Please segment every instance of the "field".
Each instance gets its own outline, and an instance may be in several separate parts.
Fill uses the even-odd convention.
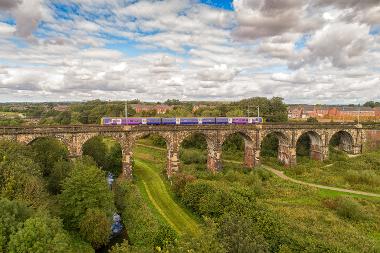
[[[224,154],[223,171],[214,175],[207,172],[205,164],[199,163],[181,163],[181,171],[194,175],[199,179],[239,188],[246,187],[256,194],[258,201],[279,216],[290,236],[294,240],[292,244],[296,249],[303,248],[308,252],[323,252],[322,249],[331,248],[331,252],[378,252],[380,248],[380,198],[369,197],[309,187],[282,180],[261,168],[252,171],[242,168],[242,161],[241,154]],[[156,214],[173,226],[178,231],[181,226],[186,232],[196,232],[202,222],[196,215],[190,213],[171,192],[169,182],[162,177],[165,167],[166,156],[165,149],[158,147],[149,147],[154,144],[145,138],[135,150],[136,162],[135,173],[139,187],[149,204]],[[348,186],[345,184],[338,184],[339,180],[333,181],[325,181],[328,179],[345,177],[344,169],[338,169],[338,164],[325,167],[327,165],[322,163],[317,168],[322,171],[317,174],[308,172],[296,173],[297,169],[286,171],[288,175],[313,182],[324,183],[330,182],[334,186]],[[346,162],[355,164],[367,161],[369,157],[376,160],[378,153],[373,153],[361,157],[351,158]],[[204,161],[204,152],[193,149],[185,150],[181,152],[188,152],[194,155],[196,151],[200,157],[198,161]],[[353,189],[379,191],[361,182],[360,187],[357,183]],[[179,213],[185,217],[178,216],[178,208],[183,210]],[[317,247],[321,247],[310,251],[310,247]],[[166,200],[172,204],[165,204]],[[315,175],[323,175],[321,178]],[[304,164],[299,166],[306,166],[304,160]],[[173,204],[173,200],[178,202]]]
[[[350,157],[338,151],[333,151],[333,153],[330,152],[331,160],[323,162],[315,161],[305,158],[299,159],[298,165],[292,168],[285,168],[277,162],[274,158],[266,159],[265,162],[271,166],[283,171],[289,176],[306,182],[315,183],[323,185],[363,191],[376,193],[380,193],[380,151],[375,151],[355,157]]]

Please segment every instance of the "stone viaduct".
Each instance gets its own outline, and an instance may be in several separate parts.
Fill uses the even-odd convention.
[[[246,167],[252,168],[260,164],[261,143],[268,135],[275,135],[279,141],[278,152],[278,160],[286,166],[296,166],[296,152],[297,142],[301,136],[308,136],[310,140],[310,156],[317,160],[324,160],[328,158],[328,146],[333,137],[339,141],[339,147],[346,152],[353,154],[361,153],[366,140],[365,129],[360,125],[336,123],[310,124],[301,123],[297,124],[283,123],[265,123],[258,125],[190,125],[186,126],[178,125],[169,125],[150,126],[146,125],[132,126],[113,126],[91,125],[61,126],[9,127],[0,127],[0,139],[6,139],[28,144],[38,138],[51,137],[58,139],[67,146],[71,157],[77,157],[82,155],[82,147],[85,142],[98,135],[109,137],[117,141],[122,146],[123,164],[123,174],[127,177],[132,177],[133,150],[136,140],[150,134],[157,134],[165,139],[167,146],[167,173],[169,177],[179,170],[179,149],[182,141],[191,135],[197,133],[203,134],[207,142],[208,155],[207,164],[208,169],[214,172],[221,169],[222,144],[232,134],[238,133],[244,138],[245,146],[244,162]]]

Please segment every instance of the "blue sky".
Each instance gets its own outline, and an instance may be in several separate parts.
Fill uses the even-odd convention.
[[[315,0],[312,5],[309,0],[274,2],[270,0],[167,0],[161,1],[139,0],[23,0],[18,2],[11,0],[1,0],[0,8],[0,101],[38,101],[106,99],[139,99],[153,101],[175,98],[186,100],[234,100],[255,96],[282,96],[287,102],[346,103],[380,99],[379,81],[380,45],[380,19],[377,5],[370,1],[358,3],[353,1],[343,5],[339,1],[327,0]]]

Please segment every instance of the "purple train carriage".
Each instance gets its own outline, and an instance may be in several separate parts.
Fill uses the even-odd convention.
[[[238,125],[255,124],[259,124],[263,122],[263,119],[260,117],[215,117],[217,118],[205,117],[171,118],[125,118],[109,117],[105,117],[101,119],[101,125],[222,125],[231,124]]]

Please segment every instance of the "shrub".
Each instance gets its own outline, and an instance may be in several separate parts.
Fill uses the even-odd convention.
[[[132,245],[140,247],[145,246],[153,248],[156,236],[159,230],[159,225],[160,225],[151,212],[149,208],[145,203],[136,185],[129,183],[125,181],[117,181],[117,184],[115,188],[117,199],[118,197],[117,205],[123,209],[121,209],[122,215],[122,219],[128,233],[128,237]]]
[[[104,245],[108,243],[109,237],[111,233],[111,224],[110,220],[105,212],[101,210],[97,209],[88,209],[83,217],[80,222],[79,226],[79,230],[82,237],[88,242],[96,249],[97,249]]]
[[[336,210],[338,215],[342,217],[355,220],[364,219],[366,216],[364,211],[362,207],[359,203],[352,199],[348,198],[339,198],[338,201]]]
[[[161,225],[158,230],[156,235],[154,239],[154,244],[155,248],[158,247],[161,249],[170,245],[174,244],[177,238],[177,235],[175,231],[170,227],[166,225]]]
[[[327,207],[336,211],[338,215],[344,218],[355,220],[365,219],[367,216],[361,205],[358,202],[351,198],[345,197],[338,197],[334,199],[327,199],[323,200],[323,205]]]
[[[180,152],[180,160],[185,164],[203,164],[207,162],[207,159],[206,155],[202,151],[194,149],[187,149],[185,150],[181,149]]]
[[[248,252],[269,252],[269,246],[263,235],[262,235],[260,230],[258,230],[255,223],[251,218],[244,215],[233,213],[226,213],[222,218],[219,223],[218,237],[228,252]]]
[[[85,214],[87,209],[94,208],[100,209],[106,212],[108,216],[111,216],[114,210],[113,198],[113,194],[110,190],[103,171],[95,166],[84,164],[81,162],[76,162],[74,167],[69,176],[63,182],[62,186],[63,190],[59,198],[65,223],[71,228],[77,229],[82,218]]]
[[[188,174],[182,173],[177,173],[172,176],[172,183],[173,181],[172,188],[173,190],[177,196],[181,196],[184,190],[185,186],[189,183],[193,182],[196,178],[193,176]]]
[[[348,170],[345,176],[344,175],[345,180],[349,182],[351,184],[363,184],[373,186],[379,186],[380,184],[380,176],[376,174],[373,170],[364,170],[362,171]]]
[[[186,185],[183,192],[182,196],[182,200],[184,204],[194,211],[199,211],[200,199],[201,201],[202,196],[208,193],[212,193],[211,194],[215,193],[215,189],[214,188],[208,181],[202,180],[198,180],[194,182]]]
[[[0,252],[5,252],[5,248],[8,243],[10,235],[14,234],[23,222],[30,217],[32,213],[32,209],[27,207],[26,205],[21,202],[15,201],[11,201],[2,197],[0,200]]]
[[[22,253],[33,252],[66,252],[70,251],[71,240],[67,233],[63,230],[61,221],[55,218],[45,217],[33,217],[26,220],[22,228],[20,229],[14,234],[10,236],[10,241],[8,245],[8,252],[18,252]]]

